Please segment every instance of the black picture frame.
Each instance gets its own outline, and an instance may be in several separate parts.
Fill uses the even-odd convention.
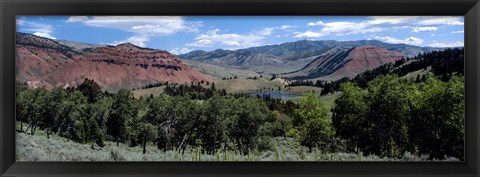
[[[479,102],[480,56],[479,50],[480,34],[480,4],[478,0],[227,0],[100,0],[0,0],[1,19],[0,76],[0,175],[5,176],[466,176],[471,177],[480,175],[480,139]],[[281,15],[441,15],[460,15],[465,17],[465,89],[466,93],[465,102],[466,106],[465,135],[465,162],[459,162],[15,162],[15,27],[15,15]]]

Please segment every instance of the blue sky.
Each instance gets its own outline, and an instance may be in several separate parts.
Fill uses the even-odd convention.
[[[342,41],[351,40],[377,40],[389,43],[404,43],[419,46],[446,47],[454,47],[463,46],[464,40],[464,21],[463,16],[129,16],[17,16],[17,31],[54,39],[59,39],[96,44],[107,44],[114,45],[129,42],[139,46],[166,50],[176,54],[184,53],[194,50],[236,49],[275,44],[300,40],[338,40]]]

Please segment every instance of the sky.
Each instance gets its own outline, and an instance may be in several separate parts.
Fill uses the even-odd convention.
[[[115,45],[128,42],[143,47],[166,50],[176,54],[187,53],[194,50],[202,50],[209,51],[219,49],[231,50],[303,40],[336,40],[340,41],[361,40],[377,40],[389,43],[402,43],[419,46],[442,47],[458,47],[464,45],[464,16],[16,16],[16,23],[17,31],[53,39],[65,40],[95,44],[102,44]]]

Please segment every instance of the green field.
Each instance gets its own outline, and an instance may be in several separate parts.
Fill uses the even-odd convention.
[[[286,87],[286,82],[283,80],[278,78],[273,80],[263,78],[259,78],[255,80],[251,79],[239,79],[223,80],[219,80],[215,81],[215,86],[217,90],[225,89],[229,93],[250,93],[260,91],[267,91],[272,90],[277,91],[280,86],[281,91],[289,93],[298,94],[305,94],[314,92],[315,93],[320,94],[321,88],[317,87],[307,86],[298,86]],[[165,85],[164,86],[156,87],[144,89],[140,89],[132,91],[136,98],[150,96],[150,95],[157,96],[164,92]],[[212,86],[204,84],[201,86],[208,88]]]

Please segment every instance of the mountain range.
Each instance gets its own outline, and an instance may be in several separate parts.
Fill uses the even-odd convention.
[[[301,40],[302,41],[290,42],[274,45],[270,45],[234,50],[224,50],[220,49],[208,52],[199,50],[190,52],[185,54],[178,55],[179,59],[199,61],[210,64],[231,68],[252,70],[261,73],[268,73],[291,72],[301,69],[308,64],[319,57],[326,52],[337,47],[347,47],[349,48],[363,46],[373,46],[380,47],[393,52],[401,52],[407,57],[412,57],[420,53],[430,52],[435,50],[439,50],[441,48],[422,47],[404,44],[392,44],[374,40],[344,41],[325,40],[321,41],[317,41]]]
[[[82,83],[85,78],[94,79],[104,90],[116,91],[122,88],[138,88],[149,84],[161,82],[180,83],[212,82],[220,80],[224,77],[231,78],[235,76],[253,77],[257,74],[276,74],[282,77],[294,79],[313,79],[324,78],[337,79],[343,77],[351,77],[366,70],[407,57],[412,57],[421,53],[439,50],[439,48],[421,47],[403,44],[391,44],[373,40],[347,41],[335,41],[331,40],[317,41],[304,40],[293,42],[234,50],[194,51],[176,56],[164,50],[144,48],[128,43],[120,44],[115,46],[91,44],[62,40],[55,40],[24,33],[16,33],[16,77],[19,82],[26,82],[32,87],[74,87]]]

